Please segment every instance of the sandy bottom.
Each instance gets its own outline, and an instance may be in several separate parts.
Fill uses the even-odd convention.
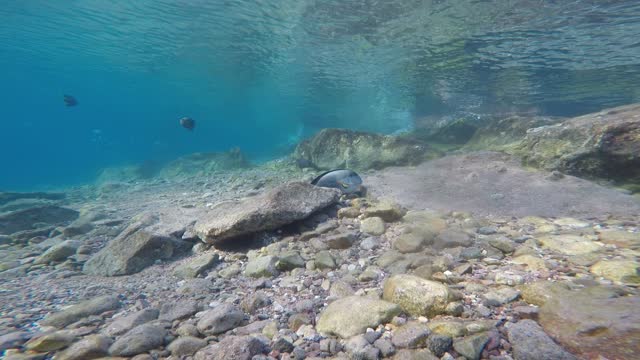
[[[572,176],[567,176],[558,180],[550,180],[548,172],[526,169],[521,166],[518,160],[502,153],[490,152],[479,152],[459,155],[453,155],[427,162],[415,167],[402,167],[390,168],[362,176],[372,196],[390,198],[411,209],[429,209],[443,211],[466,211],[485,216],[546,216],[555,217],[566,216],[592,218],[607,216],[631,216],[640,214],[640,198]]]

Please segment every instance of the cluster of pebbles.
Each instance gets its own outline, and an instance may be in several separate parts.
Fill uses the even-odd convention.
[[[517,218],[475,217],[470,213],[403,209],[390,199],[348,198],[304,221],[260,236],[258,240],[219,250],[203,243],[195,244],[191,253],[178,260],[160,261],[138,273],[113,278],[83,275],[82,265],[121,230],[134,213],[161,201],[179,206],[207,206],[209,198],[255,191],[270,184],[242,181],[230,192],[230,178],[200,185],[216,189],[195,203],[192,193],[176,191],[164,194],[157,190],[172,185],[159,183],[123,195],[120,190],[92,202],[91,210],[80,214],[85,222],[58,229],[56,235],[66,234],[66,240],[47,246],[47,236],[19,244],[0,237],[0,311],[0,348],[6,359],[176,359],[463,359],[627,359],[640,350],[639,277],[640,233],[638,217],[587,219],[529,217]]]

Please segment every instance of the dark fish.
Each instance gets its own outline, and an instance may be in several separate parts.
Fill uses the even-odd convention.
[[[311,182],[311,184],[322,187],[335,188],[340,189],[343,194],[350,194],[362,192],[362,180],[358,174],[351,170],[345,169],[337,169],[335,170],[328,171],[320,175]]]
[[[72,107],[78,105],[78,100],[77,102],[76,98],[70,95],[64,95],[64,101],[67,107]]]
[[[185,128],[189,130],[193,130],[195,127],[195,120],[189,117],[184,117],[179,120],[180,125]]]

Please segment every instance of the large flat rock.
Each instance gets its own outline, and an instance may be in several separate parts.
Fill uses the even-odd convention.
[[[468,211],[480,215],[516,216],[520,217],[532,215],[541,216],[599,217],[608,214],[620,216],[629,216],[640,213],[640,198],[572,176],[567,176],[558,180],[550,180],[548,172],[524,168],[519,159],[502,153],[492,152],[476,152],[460,155],[452,155],[426,162],[415,167],[398,167],[385,169],[370,175],[363,176],[364,183],[374,196],[392,198],[404,207],[416,210],[429,209],[443,211]]]
[[[292,182],[278,187],[264,194],[238,201],[231,201],[220,203],[195,223],[195,233],[204,241],[208,243],[217,244],[242,236],[262,231],[274,230],[282,226],[305,218],[317,211],[335,203],[338,199],[340,194],[336,189],[323,188],[300,182]]]

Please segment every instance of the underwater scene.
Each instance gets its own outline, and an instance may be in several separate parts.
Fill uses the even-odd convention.
[[[640,30],[640,0],[111,0],[5,0],[0,8],[0,74],[3,110],[0,134],[0,358],[10,360],[91,360],[95,359],[176,360],[394,359],[399,360],[623,360],[640,358]]]

